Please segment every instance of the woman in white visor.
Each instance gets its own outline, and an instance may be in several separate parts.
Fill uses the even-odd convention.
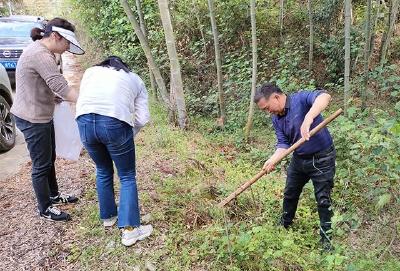
[[[61,99],[76,102],[78,95],[77,91],[69,88],[68,84],[58,68],[56,61],[56,54],[61,54],[67,51],[76,54],[83,54],[84,52],[77,41],[74,33],[75,27],[65,19],[55,18],[47,22],[45,29],[34,28],[31,32],[31,37],[35,41],[25,48],[17,63],[16,74],[16,97],[10,112],[15,116],[16,125],[24,135],[32,162],[32,183],[38,204],[40,217],[54,221],[70,221],[70,215],[53,206],[63,204],[74,203],[78,201],[77,197],[59,192],[55,170],[55,142],[53,118],[55,102]]]

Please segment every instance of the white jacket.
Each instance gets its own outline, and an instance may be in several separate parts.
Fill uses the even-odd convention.
[[[112,68],[97,66],[86,69],[81,82],[79,97],[76,106],[76,118],[84,114],[93,113],[116,118],[133,126],[135,133],[148,122],[150,118],[148,106],[148,95],[144,84],[140,77],[132,72],[128,73],[122,70],[117,71]]]

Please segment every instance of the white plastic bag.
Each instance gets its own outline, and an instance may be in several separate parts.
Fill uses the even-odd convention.
[[[77,124],[74,118],[72,111],[68,102],[62,102],[55,105],[54,118],[53,117],[55,131],[56,153],[57,157],[61,157],[70,160],[77,161],[79,157],[80,153],[82,149],[82,144],[80,140],[79,132]]]

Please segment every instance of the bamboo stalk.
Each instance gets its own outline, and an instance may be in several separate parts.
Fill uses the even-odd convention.
[[[344,82],[344,109],[346,117],[347,115],[347,110],[349,106],[350,97],[351,97],[350,93],[351,89],[350,84],[350,74],[351,66],[350,68],[351,60],[351,40],[350,36],[351,28],[351,0],[345,0],[345,52],[344,63],[345,61]]]
[[[228,203],[239,195],[259,179],[263,176],[270,172],[264,171],[266,170],[262,170],[256,174],[253,178],[249,180],[244,183],[237,189],[227,197],[218,204],[218,207],[224,207]],[[310,131],[310,136],[314,135],[318,132],[342,113],[343,111],[341,108],[334,113],[323,121],[318,125]],[[270,162],[275,165],[287,156],[304,143],[307,141],[303,138],[301,138],[294,144],[279,156],[275,160]]]
[[[251,24],[252,42],[252,82],[250,99],[249,104],[249,111],[244,135],[246,142],[248,141],[253,123],[254,107],[254,98],[256,90],[257,76],[257,43],[256,20],[256,2],[255,0],[251,0],[250,3]]]
[[[167,89],[159,68],[155,61],[151,51],[147,37],[143,33],[137,20],[127,0],[119,0],[126,14],[134,29],[135,33],[138,38],[149,64],[151,65],[151,72],[154,74],[156,82],[160,91],[162,99],[169,109],[170,112],[172,110],[172,106],[169,100],[168,95]]]
[[[183,82],[181,74],[181,68],[176,47],[176,43],[175,36],[172,24],[168,0],[158,0],[158,4],[160,13],[161,21],[163,27],[167,50],[168,55],[170,64],[170,72],[171,76],[170,87],[170,91],[173,95],[174,93],[175,103],[178,115],[178,123],[180,128],[183,129],[187,128],[188,124],[188,119],[187,115],[185,99],[184,95]]]
[[[218,92],[219,99],[220,117],[222,121],[222,126],[226,125],[225,124],[226,119],[225,106],[225,97],[223,89],[222,65],[222,61],[221,57],[219,39],[219,34],[217,26],[217,24],[215,16],[215,5],[213,0],[208,0],[209,10],[214,42],[215,59],[217,72]]]

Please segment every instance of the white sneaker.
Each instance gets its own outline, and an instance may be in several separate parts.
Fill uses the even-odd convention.
[[[103,219],[103,223],[104,227],[112,227],[117,221],[117,216],[115,216],[107,219]]]
[[[142,240],[146,238],[152,234],[153,229],[152,225],[144,225],[140,226],[140,227],[132,229],[124,229],[122,233],[122,244],[126,246],[130,246],[134,244],[139,240]]]

